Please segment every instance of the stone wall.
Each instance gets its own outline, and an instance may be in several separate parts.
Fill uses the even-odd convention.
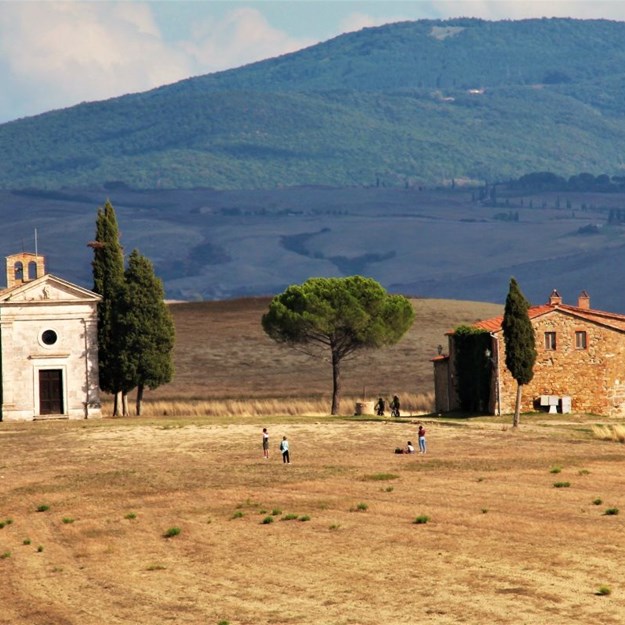
[[[583,320],[557,309],[534,320],[537,354],[533,380],[523,388],[521,412],[535,411],[534,401],[542,395],[571,396],[573,412],[584,412],[613,416],[625,414],[625,333]],[[500,356],[498,364],[500,378],[500,400],[502,413],[514,413],[517,385],[505,366],[505,351],[502,332],[497,332]],[[545,332],[556,332],[556,350],[545,349]],[[586,332],[587,349],[576,348],[576,332]]]

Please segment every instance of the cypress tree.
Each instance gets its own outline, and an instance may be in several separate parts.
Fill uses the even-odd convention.
[[[137,387],[136,412],[139,416],[145,388],[153,389],[170,381],[173,375],[172,353],[175,333],[173,320],[164,300],[164,288],[161,280],[155,276],[152,263],[135,249],[129,257],[125,277],[126,283],[123,320],[125,341],[124,376],[124,394]]]
[[[121,365],[123,350],[123,337],[120,324],[120,304],[124,288],[124,265],[123,250],[119,241],[119,233],[116,215],[112,205],[108,199],[103,207],[98,208],[96,223],[96,238],[90,245],[94,251],[94,258],[92,264],[94,283],[93,291],[103,296],[98,308],[99,385],[103,391],[115,394],[114,417],[119,413],[119,395],[121,391]]]
[[[529,383],[533,377],[533,368],[536,360],[535,337],[534,330],[528,315],[529,304],[522,293],[515,279],[511,278],[509,286],[509,290],[506,300],[502,326],[506,355],[505,360],[506,366],[517,383],[517,391],[513,427],[518,427],[519,423],[522,391],[522,386]]]

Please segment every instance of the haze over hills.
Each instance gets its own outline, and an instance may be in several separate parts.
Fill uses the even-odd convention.
[[[317,184],[337,186],[439,184],[453,179],[500,180],[546,169],[567,176],[584,171],[614,175],[623,171],[625,136],[625,23],[602,20],[552,19],[491,22],[476,19],[406,22],[349,33],[301,51],[234,70],[193,78],[151,91],[78,106],[0,125],[1,188],[51,188],[91,186],[117,180],[137,188],[181,188],[252,189]]]
[[[400,23],[344,35],[296,53],[225,72],[190,79],[151,91],[73,107],[0,125],[0,208],[3,216],[0,249],[6,256],[20,247],[32,249],[33,228],[39,229],[40,251],[48,257],[50,272],[91,287],[91,254],[86,244],[94,235],[96,209],[109,197],[116,209],[127,253],[136,247],[153,260],[170,298],[196,300],[272,294],[312,276],[369,275],[393,291],[416,296],[503,302],[510,276],[515,275],[531,302],[543,302],[554,287],[572,304],[582,289],[590,292],[593,306],[625,313],[625,279],[617,270],[625,256],[624,222],[609,215],[625,209],[623,174],[625,135],[625,23],[596,20],[551,19],[497,22],[461,19]],[[567,177],[586,171],[604,175],[596,190],[511,188],[494,199],[459,183],[491,183],[546,169]]]

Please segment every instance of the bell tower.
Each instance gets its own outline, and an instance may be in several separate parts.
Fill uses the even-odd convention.
[[[38,254],[23,252],[24,253],[14,254],[6,257],[6,270],[7,288],[11,288],[32,281],[45,275],[45,258]]]

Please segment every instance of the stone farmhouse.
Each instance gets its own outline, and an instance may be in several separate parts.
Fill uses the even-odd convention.
[[[80,419],[101,417],[98,380],[97,325],[97,306],[100,296],[88,290],[45,272],[45,258],[37,254],[22,253],[6,257],[7,288],[0,291],[0,418],[5,421],[23,421],[49,418]]]
[[[625,415],[625,315],[595,310],[590,307],[590,298],[585,291],[581,292],[576,306],[565,304],[555,289],[546,304],[530,307],[528,313],[535,331],[537,356],[533,380],[523,388],[521,411],[584,412],[610,416]],[[505,365],[505,350],[502,328],[503,315],[473,324],[473,328],[489,332],[484,363],[476,363],[475,372],[485,365],[491,389],[480,404],[489,414],[508,414],[514,412],[517,385]],[[436,411],[443,412],[460,409],[457,378],[455,332],[449,332],[449,353],[434,358],[435,395]]]

